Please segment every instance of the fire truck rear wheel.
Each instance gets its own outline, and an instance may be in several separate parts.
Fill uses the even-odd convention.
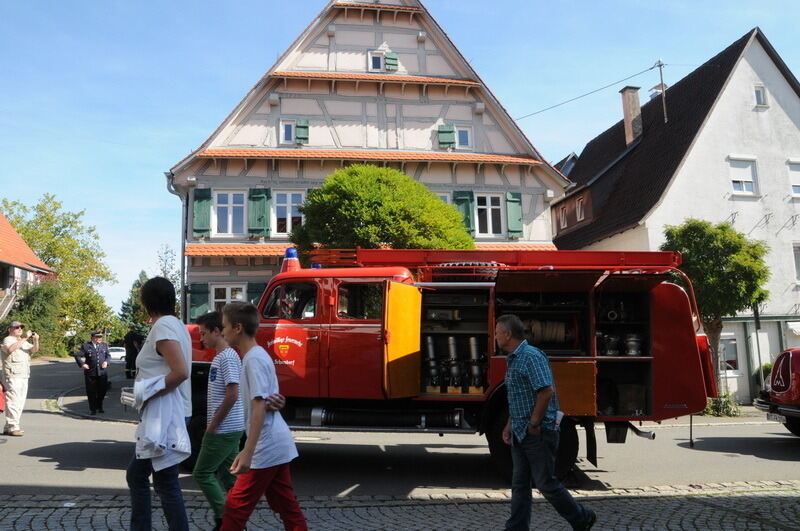
[[[787,418],[787,422],[784,424],[787,429],[796,436],[800,436],[800,418]]]

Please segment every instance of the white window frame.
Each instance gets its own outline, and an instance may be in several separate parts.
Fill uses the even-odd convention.
[[[479,238],[487,238],[500,239],[505,238],[507,234],[506,222],[505,194],[500,193],[475,193],[474,198],[475,235]],[[500,229],[499,233],[493,233],[492,229],[491,212],[494,208],[499,208],[500,214]],[[487,208],[487,232],[481,233],[479,227],[479,208]],[[496,197],[500,198],[499,207],[491,207],[491,199],[491,198]],[[485,197],[487,200],[487,205],[483,207],[478,206],[478,197]]]
[[[793,197],[798,198],[800,197],[800,159],[787,159],[787,170],[789,174],[789,178],[790,192]]]
[[[286,194],[290,201],[291,194],[301,194],[302,199],[301,204],[306,200],[307,194],[307,190],[301,190],[295,189],[293,190],[284,189],[272,190],[271,198],[271,238],[282,239],[288,238],[293,228],[291,220],[291,213],[288,208],[293,203],[279,204],[278,201],[278,194]],[[278,232],[277,227],[277,208],[280,206],[287,206],[287,232]],[[301,212],[301,225],[304,220],[304,216]]]
[[[452,204],[452,196],[451,192],[434,192],[437,197],[445,203],[449,205]]]
[[[558,215],[559,229],[563,229],[567,227],[567,209],[566,205],[561,205],[558,210]]]
[[[719,342],[720,352],[720,360],[722,364],[722,368],[717,370],[722,377],[736,377],[741,376],[741,368],[738,368],[740,364],[741,358],[739,350],[739,339],[733,334],[723,334],[720,338]],[[737,363],[737,369],[729,369],[726,363],[726,359],[724,351],[724,341],[732,341],[736,343],[737,353],[736,359]]]
[[[473,128],[470,126],[455,126],[455,131],[456,149],[467,150],[473,149],[474,142],[473,137]],[[462,130],[468,133],[468,144],[461,144],[459,134]]]
[[[793,242],[793,255],[795,270],[796,279],[796,283],[800,284],[800,242]]]
[[[585,218],[585,204],[584,197],[581,196],[576,199],[575,210],[576,208],[576,217],[577,221],[583,221]]]
[[[754,90],[755,106],[761,108],[765,108],[769,107],[769,101],[766,89],[764,85],[755,85]],[[763,102],[759,103],[759,98],[758,94],[761,94]]]
[[[758,165],[756,157],[749,155],[728,155],[728,170],[732,173],[733,167],[733,163],[748,163],[752,164],[753,172],[754,174],[751,180],[744,180],[734,179],[734,175],[730,174],[729,178],[733,195],[744,196],[759,196],[759,174]],[[745,190],[745,183],[751,182],[753,190]],[[737,190],[735,183],[742,183],[742,190]]]
[[[239,238],[247,235],[248,221],[247,203],[248,197],[248,191],[245,189],[214,189],[212,195],[211,220],[212,237]],[[227,206],[229,208],[228,217],[228,226],[231,232],[221,233],[217,231],[218,223],[218,194],[229,194],[231,201]],[[243,194],[243,202],[242,206],[243,216],[242,232],[237,233],[232,231],[233,227],[233,208],[232,194]]]
[[[385,71],[385,52],[377,50],[373,50],[368,52],[368,71],[373,72],[381,72]],[[380,57],[380,68],[374,68],[373,66],[373,57]]]
[[[281,120],[279,134],[280,144],[289,145],[296,143],[296,120]],[[286,125],[292,125],[292,132],[291,139],[285,139],[284,134]]]
[[[223,302],[227,303],[240,300],[247,303],[247,288],[246,284],[240,283],[213,283],[210,285],[209,296],[209,308],[216,311],[216,302]],[[231,298],[231,290],[239,287],[242,291],[242,299],[235,299]],[[225,298],[220,299],[216,298],[215,289],[222,289],[226,289]]]

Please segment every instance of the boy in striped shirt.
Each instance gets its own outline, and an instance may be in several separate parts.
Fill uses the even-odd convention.
[[[230,472],[230,468],[239,450],[239,445],[244,432],[244,414],[242,404],[239,398],[239,385],[242,367],[239,356],[222,337],[222,318],[219,312],[211,312],[197,318],[202,343],[217,352],[209,368],[207,391],[207,427],[193,472],[194,479],[212,506],[216,523],[215,530],[220,527],[226,497],[223,488],[227,491],[234,485],[235,478]],[[270,403],[275,410],[283,406],[283,396],[272,396]]]

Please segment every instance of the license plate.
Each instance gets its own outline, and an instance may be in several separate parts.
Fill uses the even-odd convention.
[[[773,413],[767,413],[766,416],[767,420],[778,422],[784,424],[786,423],[786,418],[785,416]]]

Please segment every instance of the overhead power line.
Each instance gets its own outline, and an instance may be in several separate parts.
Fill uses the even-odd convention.
[[[653,65],[653,66],[631,75],[627,77],[581,95],[572,98],[554,105],[545,108],[525,115],[517,118],[518,121],[544,112],[558,107],[593,94],[628,80],[643,74],[661,66],[666,66],[660,60]]]

